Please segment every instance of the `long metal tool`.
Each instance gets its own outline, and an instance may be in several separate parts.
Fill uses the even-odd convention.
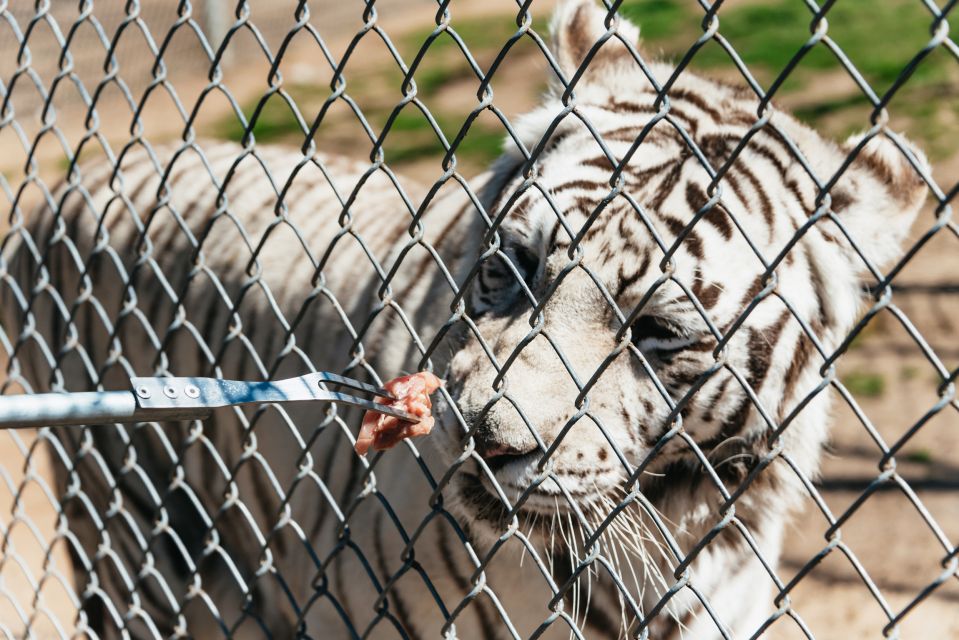
[[[408,413],[373,400],[327,389],[326,384],[369,393],[378,398],[395,399],[387,390],[328,372],[317,372],[294,378],[275,381],[241,381],[199,377],[131,377],[131,389],[124,391],[31,394],[12,396],[0,396],[0,428],[16,428],[102,424],[148,421],[204,419],[210,416],[214,409],[256,403],[281,403],[315,401],[349,405],[414,422],[418,419]]]

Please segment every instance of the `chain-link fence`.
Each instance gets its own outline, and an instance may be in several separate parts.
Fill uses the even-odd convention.
[[[0,180],[8,213],[0,258],[5,395],[125,389],[134,376],[275,380],[324,370],[375,383],[424,368],[444,376],[433,434],[363,458],[352,451],[360,413],[327,403],[260,403],[218,410],[207,419],[8,430],[0,435],[0,629],[6,637],[818,637],[951,637],[959,632],[959,439],[956,428],[956,228],[950,203],[959,189],[959,47],[949,20],[955,1],[897,0],[881,4],[800,0],[701,2],[287,2],[38,2],[0,2]],[[826,140],[864,131],[842,146]]]

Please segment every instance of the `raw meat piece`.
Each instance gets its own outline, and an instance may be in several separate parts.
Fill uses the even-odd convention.
[[[385,383],[385,387],[397,400],[376,399],[392,407],[405,411],[421,419],[417,422],[410,422],[368,410],[364,415],[360,431],[355,444],[355,451],[364,456],[371,447],[376,451],[386,450],[394,446],[404,439],[428,434],[433,427],[434,419],[431,415],[431,401],[429,395],[434,392],[442,385],[442,381],[430,372],[421,372],[396,378]]]

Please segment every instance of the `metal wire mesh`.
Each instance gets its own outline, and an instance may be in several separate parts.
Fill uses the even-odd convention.
[[[0,143],[9,162],[0,181],[9,213],[0,269],[8,310],[0,340],[7,360],[4,393],[114,388],[132,374],[275,378],[292,371],[334,370],[380,382],[401,372],[383,370],[377,359],[386,325],[404,335],[408,366],[431,368],[459,331],[494,354],[496,338],[477,329],[466,294],[484,264],[502,257],[529,299],[528,330],[496,368],[489,401],[520,404],[502,381],[533,340],[551,339],[543,314],[564,279],[586,274],[621,325],[619,344],[596,370],[576,371],[562,347],[550,340],[575,389],[570,417],[548,441],[528,421],[540,454],[536,477],[514,495],[504,489],[480,450],[478,416],[453,410],[464,435],[445,466],[420,454],[418,441],[365,461],[350,453],[357,416],[336,409],[288,410],[270,405],[186,424],[97,425],[75,431],[10,432],[0,470],[3,487],[0,629],[8,637],[295,637],[417,637],[416,625],[450,637],[603,636],[579,590],[584,581],[609,582],[626,622],[605,631],[657,638],[674,601],[692,602],[714,638],[734,635],[713,601],[750,595],[703,588],[694,567],[732,535],[760,562],[774,592],[754,636],[842,637],[815,611],[835,603],[793,597],[827,561],[842,556],[860,596],[845,605],[870,610],[877,634],[895,638],[906,622],[923,618],[943,636],[955,621],[928,603],[955,597],[959,565],[955,514],[927,506],[926,489],[943,490],[954,501],[957,476],[919,481],[900,471],[904,448],[942,416],[955,427],[955,369],[918,327],[923,304],[948,306],[955,284],[899,283],[921,251],[959,239],[950,204],[959,184],[942,186],[913,156],[910,161],[932,196],[907,249],[885,273],[868,264],[869,309],[833,350],[794,312],[820,358],[820,380],[782,421],[762,405],[743,368],[725,359],[724,347],[765,299],[795,302],[777,283],[795,245],[820,221],[842,222],[833,209],[837,180],[871,138],[888,134],[907,157],[906,145],[887,129],[890,105],[934,54],[959,62],[948,19],[956,4],[915,0],[928,26],[928,43],[900,63],[894,82],[877,92],[829,32],[834,2],[801,2],[809,37],[768,82],[760,82],[724,31],[725,2],[690,4],[702,29],[664,83],[656,81],[643,54],[616,29],[621,2],[608,3],[603,35],[592,42],[576,72],[567,74],[549,47],[542,23],[552,7],[531,1],[505,5],[511,32],[487,57],[473,55],[453,2],[289,3],[278,31],[277,6],[239,1],[220,44],[206,38],[197,7],[188,2],[126,2],[119,17],[115,6],[37,1],[33,6],[1,2]],[[581,228],[568,228],[565,211],[552,207],[570,237],[555,281],[539,296],[528,288],[497,232],[510,208],[526,191],[548,192],[535,168],[554,130],[568,117],[588,128],[613,168],[604,202],[630,197],[622,179],[625,165],[577,106],[575,90],[608,41],[620,41],[657,94],[656,114],[633,140],[627,160],[657,125],[677,130],[710,177],[709,202],[678,230],[676,244],[660,246],[658,287],[677,285],[691,300],[713,335],[714,363],[678,398],[663,387],[667,426],[644,459],[630,460],[604,431],[626,477],[621,498],[596,518],[586,517],[550,463],[577,423],[602,424],[589,399],[612,361],[631,348],[627,329],[637,312],[619,308],[580,247],[604,209],[598,205]],[[760,132],[774,127],[771,104],[811,51],[827,50],[868,103],[867,135],[835,175],[825,175],[791,143],[792,161],[816,186],[815,206],[779,255],[765,255],[753,245],[760,283],[730,326],[716,327],[693,284],[676,275],[674,256],[729,183],[729,172]],[[901,341],[933,375],[936,399],[916,420],[881,434],[849,380],[836,373],[851,346],[881,317],[892,318]],[[757,104],[754,120],[723,164],[714,166],[672,111],[670,91],[707,45],[719,48]],[[737,380],[770,432],[769,447],[735,486],[683,426],[683,406],[719,370]],[[809,404],[826,392],[841,398],[843,420],[869,436],[877,464],[862,481],[807,477],[782,445],[782,435]],[[890,490],[905,500],[939,563],[911,566],[920,583],[896,589],[882,579],[884,549],[862,551],[842,538],[843,528]],[[752,537],[758,525],[737,514],[737,504],[773,465],[787,465],[804,489],[811,545],[783,566]],[[717,497],[705,536],[687,545],[675,524],[659,518],[641,476],[671,446],[694,458]],[[523,46],[561,85],[561,107],[540,141],[525,144],[503,102],[514,87],[498,84]],[[670,571],[655,598],[639,599],[605,539],[632,508],[647,514]],[[492,127],[520,150],[521,184],[498,211],[463,170],[468,147],[482,127]],[[493,488],[507,522],[493,544],[480,544],[443,495],[454,477],[472,464]],[[446,197],[474,207],[485,231],[474,265],[448,265],[432,212]],[[543,483],[555,483],[568,522],[566,564],[554,560],[521,525],[520,510]],[[475,99],[457,116],[425,97],[429,59],[462,57]],[[433,154],[415,168],[432,186],[420,190],[394,172],[395,141],[411,110],[425,121]],[[197,155],[198,178],[217,196],[209,221],[200,227],[176,201],[179,158]],[[328,176],[336,162],[322,157],[326,130],[348,123],[364,169],[347,189]],[[331,193],[340,232],[321,247],[308,222],[290,213],[318,184]],[[291,165],[258,139],[278,100],[288,109],[299,151]],[[365,76],[384,82],[362,58],[372,40],[393,74],[375,117],[360,97]],[[325,84],[316,111],[300,109],[292,59],[308,59]],[[362,224],[366,196],[379,203],[377,223],[406,229],[395,252],[382,249]],[[211,110],[239,122],[238,145],[224,158],[208,141]],[[507,547],[524,548],[523,588],[494,580]],[[149,211],[136,211],[134,188],[144,165],[160,186]],[[251,197],[242,187],[256,182],[264,216],[256,229],[235,212]],[[58,216],[70,198],[87,201],[91,216],[77,223]],[[344,280],[330,268],[344,244],[357,271]],[[228,279],[217,257],[233,248],[242,278]],[[320,303],[342,326],[315,328],[308,321]],[[351,470],[345,488],[325,474],[348,457]],[[440,288],[416,298],[408,282],[433,277]],[[344,582],[365,585],[369,600],[348,602]],[[164,217],[176,238],[153,236],[150,224]],[[827,492],[839,489],[856,495],[838,507]],[[103,157],[109,168],[85,172],[87,158]],[[37,215],[53,222],[48,233],[34,237]],[[20,273],[11,267],[14,249],[31,267]],[[365,307],[340,302],[361,288]],[[405,487],[380,485],[383,476],[407,478]],[[415,22],[417,37],[390,37]],[[249,68],[267,83],[250,91]],[[190,291],[201,291],[209,307],[198,306]],[[633,204],[638,217],[652,227],[642,205]],[[124,215],[133,231],[115,231]],[[281,36],[268,42],[262,23]],[[426,306],[441,320],[423,321]]]

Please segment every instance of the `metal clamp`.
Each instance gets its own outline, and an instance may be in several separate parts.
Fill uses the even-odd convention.
[[[0,428],[79,425],[166,420],[189,420],[206,418],[217,408],[258,403],[281,403],[311,401],[330,402],[349,405],[410,421],[417,421],[415,416],[382,403],[325,388],[329,384],[365,392],[381,398],[394,399],[387,390],[328,372],[317,372],[294,378],[275,381],[240,381],[198,377],[131,377],[131,390],[125,391],[32,394],[16,396],[0,396]]]

